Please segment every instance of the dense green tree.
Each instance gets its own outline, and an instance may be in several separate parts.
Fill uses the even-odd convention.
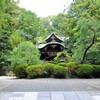
[[[10,63],[7,58],[9,58],[9,54],[12,50],[12,54],[16,53],[13,56],[11,60],[13,62],[12,65],[20,64],[21,62],[25,63],[28,61],[28,63],[35,62],[33,58],[32,59],[33,56],[34,55],[30,56],[29,61],[27,60],[29,58],[25,56],[25,53],[23,53],[24,55],[27,59],[21,59],[20,60],[17,58],[17,61],[14,57],[23,57],[19,55],[16,55],[17,49],[19,53],[23,52],[18,49],[21,42],[24,44],[23,41],[30,41],[35,44],[38,41],[44,40],[45,37],[52,32],[54,32],[62,36],[69,37],[69,40],[66,39],[64,42],[68,52],[72,53],[72,57],[74,61],[76,61],[80,63],[85,63],[100,64],[100,0],[73,0],[73,1],[66,14],[62,13],[61,13],[56,16],[49,16],[45,18],[40,18],[34,13],[30,11],[28,11],[22,8],[18,7],[18,0],[15,3],[15,0],[0,0],[0,70],[4,68],[5,66],[9,66]],[[30,42],[29,48],[33,47]],[[32,52],[28,49],[28,50],[25,49],[25,52],[28,51]],[[39,56],[36,58],[39,59]],[[24,48],[22,44],[21,46]],[[1,71],[0,74],[2,74]],[[28,52],[27,55],[28,56]]]
[[[33,65],[38,63],[40,58],[40,56],[38,48],[34,45],[33,44],[33,43],[26,41],[25,42],[21,42],[18,46],[19,47],[15,47],[11,53],[11,56],[9,60],[11,61],[11,65],[14,67],[20,65],[20,64],[24,64]]]
[[[62,35],[66,36],[67,34],[67,23],[66,22],[68,21],[67,14],[60,13],[56,16],[49,16],[45,18],[42,19],[42,21],[43,25],[48,32],[49,35],[51,32],[54,32],[60,35]]]
[[[10,63],[7,58],[7,56],[9,52],[10,48],[8,36],[6,32],[3,32],[0,37],[0,75],[6,74],[5,73],[5,69],[6,71],[7,67]]]
[[[44,27],[47,34],[45,35],[47,35],[54,31],[52,25],[53,21],[52,23],[53,19],[52,21],[53,16],[47,16],[49,17],[41,18],[42,25],[44,26]]]
[[[9,53],[10,49],[11,50],[9,42],[9,38],[12,33],[12,31],[16,28],[17,22],[17,21],[16,17],[18,13],[17,10],[18,7],[16,2],[13,0],[0,0],[0,70],[1,70],[0,74],[4,74],[4,70],[2,70],[7,68],[7,65],[8,67],[10,63],[9,62],[7,59],[7,57]]]
[[[0,29],[1,27],[2,31],[5,31],[10,34],[11,34],[11,33],[14,29],[15,28],[16,28],[18,20],[17,21],[18,12],[19,14],[18,9],[20,7],[18,7],[16,2],[13,0],[3,0],[1,4],[0,5],[0,20],[1,18],[0,23]]]
[[[41,25],[40,18],[38,18],[35,14],[30,11],[28,11],[19,7],[18,6],[18,2],[17,2],[14,0],[0,0],[0,50],[1,48],[0,53],[0,68],[3,68],[3,66],[10,66],[8,62],[7,58],[9,58],[9,54],[11,50],[12,51],[13,48],[17,47],[19,43],[26,40],[30,40],[30,41],[34,42],[34,37],[35,39],[37,35],[38,36],[43,33],[45,33],[43,26]]]
[[[20,8],[20,14],[18,18],[19,19],[18,24],[19,22],[18,29],[24,32],[21,33],[21,36],[25,38],[26,40],[30,40],[34,42],[34,38],[36,38],[36,37],[41,35],[41,33],[42,35],[44,31],[45,32],[43,28],[41,23],[40,18],[38,18],[36,14],[30,11],[26,11],[25,9]]]
[[[57,14],[59,15],[53,17],[53,21],[52,26],[54,27],[54,31],[60,35],[67,36],[68,34],[67,28],[69,28],[67,26],[68,18],[67,14],[59,13],[61,14]]]
[[[89,54],[93,53],[94,54],[99,54],[100,50],[99,47],[100,49],[99,37],[100,39],[100,19],[99,21],[100,15],[99,17],[100,9],[99,11],[100,5],[99,6],[100,1],[98,0],[74,0],[74,2],[72,3],[68,13],[68,16],[71,18],[69,19],[75,23],[71,23],[68,25],[72,25],[72,30],[70,34],[69,34],[73,40],[73,59],[78,62],[83,63],[87,62],[94,63],[93,61],[95,58],[95,63],[99,63],[100,63],[100,56],[97,57],[93,55],[92,56],[91,59],[90,56]],[[92,60],[90,62],[90,59]],[[87,59],[88,57],[89,59]],[[97,62],[96,61],[97,59]]]
[[[21,37],[19,32],[22,32],[17,30],[13,32],[10,37],[9,42],[11,46],[11,48],[17,47],[19,43],[20,43],[25,40],[25,39]]]

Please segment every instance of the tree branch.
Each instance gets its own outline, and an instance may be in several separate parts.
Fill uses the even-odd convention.
[[[93,36],[91,44],[85,49],[83,57],[81,61],[81,64],[84,63],[84,62],[87,52],[92,46],[95,42],[96,37],[95,33],[94,36]]]

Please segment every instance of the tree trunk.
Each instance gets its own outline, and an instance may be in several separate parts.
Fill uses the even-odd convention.
[[[85,49],[83,57],[81,61],[81,64],[83,64],[88,50],[92,47],[95,42],[96,37],[94,33],[94,36],[93,36],[91,44]]]

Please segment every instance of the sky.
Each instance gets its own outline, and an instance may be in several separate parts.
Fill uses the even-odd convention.
[[[36,16],[42,17],[46,17],[50,15],[52,16],[53,15],[57,15],[59,13],[63,12],[64,8],[67,7],[69,6],[72,1],[73,0],[20,0],[19,6],[28,10],[31,10],[32,12],[36,12],[34,13],[38,15]],[[65,7],[64,6],[65,4]]]

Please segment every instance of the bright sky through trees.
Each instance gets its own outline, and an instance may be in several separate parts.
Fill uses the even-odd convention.
[[[40,17],[45,17],[51,15],[57,15],[59,13],[63,12],[64,8],[65,8],[64,5],[67,7],[68,6],[69,6],[72,1],[73,0],[20,0],[19,6],[23,8],[27,8],[25,9],[30,10],[34,12]]]

